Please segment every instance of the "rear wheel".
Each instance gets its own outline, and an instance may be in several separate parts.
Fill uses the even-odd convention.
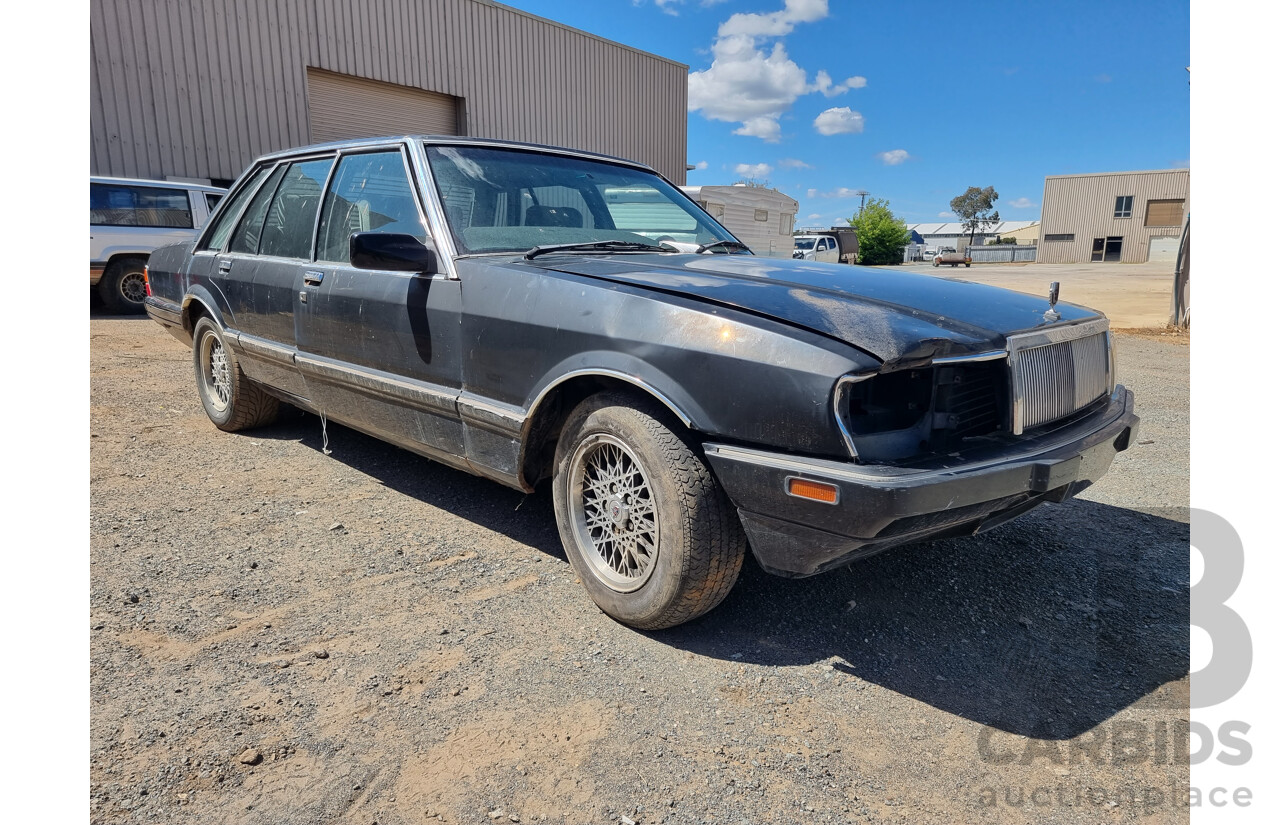
[[[118,314],[143,312],[146,295],[146,282],[144,272],[146,262],[144,258],[130,257],[115,260],[106,268],[98,285],[99,294],[106,309],[110,312]]]
[[[736,513],[693,443],[679,433],[679,425],[671,423],[666,412],[644,398],[604,392],[586,400],[570,415],[557,446],[553,493],[558,529],[568,558],[592,599],[603,611],[619,621],[643,629],[669,628],[700,616],[719,605],[735,584],[745,555],[746,540]]]
[[[211,421],[221,430],[235,431],[272,424],[278,414],[280,402],[243,375],[234,354],[226,344],[217,324],[206,316],[197,321],[193,334],[193,355],[197,387],[202,404]]]

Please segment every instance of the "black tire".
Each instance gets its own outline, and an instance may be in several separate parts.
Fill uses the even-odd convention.
[[[137,257],[129,257],[113,260],[107,267],[97,285],[99,294],[107,311],[117,314],[135,314],[143,312],[146,293],[144,270],[147,260]]]
[[[669,628],[701,616],[721,603],[736,583],[748,545],[736,512],[693,443],[665,410],[644,397],[603,392],[584,401],[569,416],[557,445],[553,483],[553,497],[558,529],[569,560],[591,598],[607,615],[641,630]],[[600,474],[600,464],[616,460],[617,474]]]
[[[964,264],[966,268],[970,268],[971,264],[967,262]]]
[[[226,344],[217,324],[206,316],[198,319],[193,332],[193,356],[198,394],[208,417],[219,429],[230,432],[268,425],[275,422],[281,403],[243,375],[233,352]]]

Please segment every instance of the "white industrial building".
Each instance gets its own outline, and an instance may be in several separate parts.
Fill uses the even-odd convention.
[[[919,234],[927,248],[950,247],[962,252],[968,245],[983,246],[990,239],[998,239],[1004,235],[1020,231],[1037,224],[1033,221],[1001,221],[975,233],[971,243],[969,231],[958,222],[908,224],[908,228]]]

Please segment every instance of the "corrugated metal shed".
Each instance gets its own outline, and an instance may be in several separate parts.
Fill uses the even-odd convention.
[[[152,0],[97,0],[91,4],[91,174],[160,178],[168,176],[234,179],[253,158],[267,152],[314,142],[307,90],[307,68],[459,98],[457,131],[468,135],[553,144],[613,154],[645,162],[678,184],[686,179],[687,66],[486,0],[210,0],[194,4]]]
[[[1121,237],[1119,262],[1135,263],[1148,261],[1152,238],[1179,236],[1189,197],[1189,169],[1177,169],[1057,176],[1046,176],[1038,260],[1044,263],[1067,263],[1090,262],[1095,241]],[[1132,198],[1128,217],[1116,217],[1117,197]]]

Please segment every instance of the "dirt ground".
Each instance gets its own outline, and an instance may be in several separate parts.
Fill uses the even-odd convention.
[[[764,574],[749,560],[736,590],[710,616],[671,631],[643,634],[609,620],[588,600],[562,555],[546,490],[527,496],[444,467],[332,424],[326,456],[318,418],[294,413],[273,427],[236,435],[219,432],[207,421],[195,394],[189,350],[147,319],[91,319],[91,652],[90,821],[206,823],[760,823],[1185,822],[1188,667],[1188,347],[1150,337],[1121,337],[1120,377],[1136,391],[1143,429],[1108,477],[1074,501],[1045,507],[983,536],[904,548],[816,578],[787,581]]]
[[[1114,328],[1164,328],[1169,320],[1174,266],[1170,263],[1138,264],[975,264],[970,267],[933,267],[928,264],[902,265],[893,269],[923,272],[945,278],[976,282],[1047,297],[1050,282],[1060,282],[1060,300],[1065,303],[1077,303],[1106,313]]]

